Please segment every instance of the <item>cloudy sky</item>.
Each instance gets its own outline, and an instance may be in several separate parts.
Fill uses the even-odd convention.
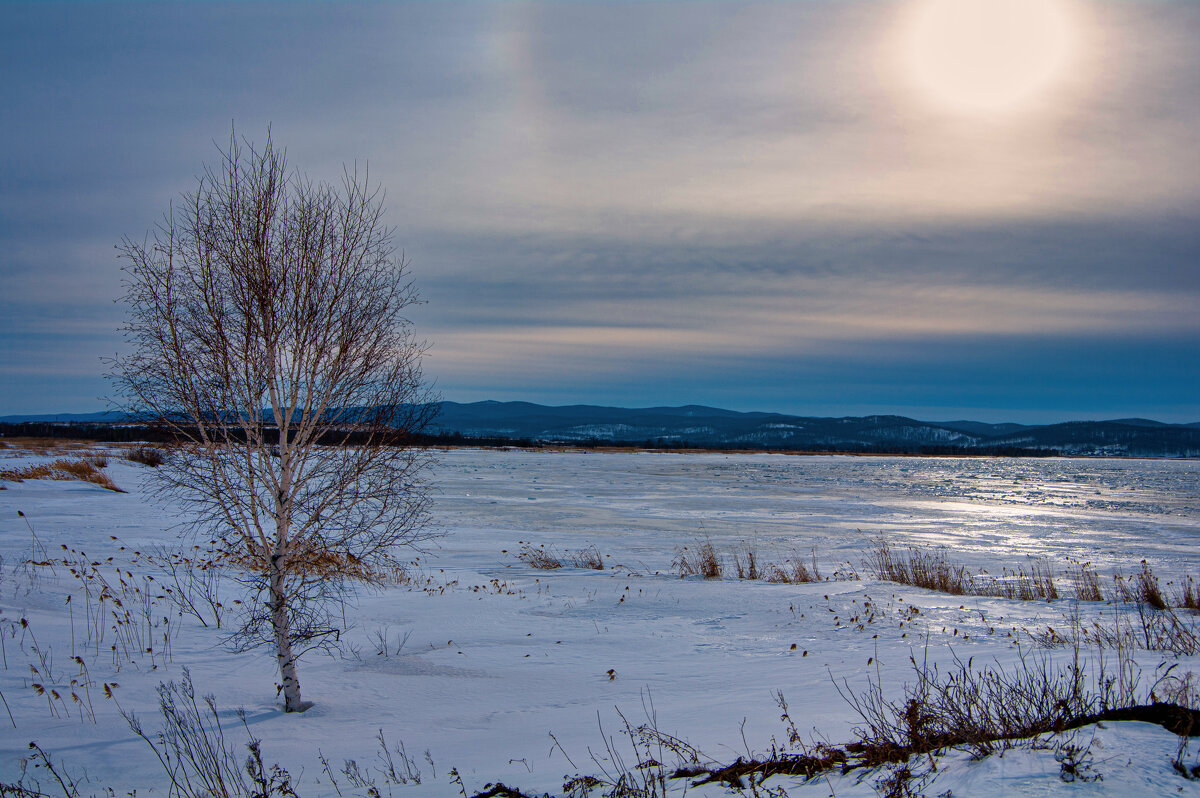
[[[817,415],[893,412],[922,418],[1037,421],[1144,416],[1172,422],[1200,418],[1200,2],[1063,0],[827,0],[756,5],[743,3],[65,4],[0,4],[0,414],[104,409],[103,358],[119,350],[121,275],[113,244],[145,233],[228,140],[230,129],[261,143],[268,125],[292,164],[318,179],[335,180],[343,163],[369,164],[425,300],[413,318],[433,346],[425,368],[442,397],[639,406],[693,404]]]

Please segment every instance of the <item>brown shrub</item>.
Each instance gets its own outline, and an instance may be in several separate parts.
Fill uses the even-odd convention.
[[[165,461],[165,455],[162,449],[150,446],[135,446],[125,451],[125,459],[129,461],[153,467],[161,466]]]

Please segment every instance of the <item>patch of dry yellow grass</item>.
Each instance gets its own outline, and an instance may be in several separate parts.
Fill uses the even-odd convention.
[[[125,492],[120,488],[101,470],[86,459],[72,460],[60,459],[51,463],[36,465],[15,469],[0,469],[0,480],[14,481],[18,482],[28,479],[77,480],[93,483],[115,492]]]

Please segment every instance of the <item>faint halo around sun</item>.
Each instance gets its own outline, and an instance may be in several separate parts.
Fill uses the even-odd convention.
[[[926,98],[947,109],[960,112],[989,114],[1016,109],[1036,99],[1069,69],[1074,54],[1076,33],[1067,6],[1060,0],[916,0],[908,17],[905,32],[905,57],[913,80]]]

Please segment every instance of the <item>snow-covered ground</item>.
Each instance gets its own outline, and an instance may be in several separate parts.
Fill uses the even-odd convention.
[[[366,794],[340,772],[349,758],[393,795],[458,795],[449,771],[456,768],[469,794],[497,780],[530,792],[561,792],[564,775],[598,773],[607,763],[606,739],[629,759],[621,715],[637,726],[652,714],[657,726],[724,764],[787,738],[775,693],[786,695],[792,719],[805,739],[848,743],[858,718],[837,690],[861,690],[875,677],[894,698],[912,674],[909,657],[1011,664],[1022,650],[1040,656],[1027,633],[1061,627],[1074,607],[1088,621],[1114,609],[1067,598],[1051,603],[943,595],[874,580],[862,565],[873,538],[946,548],[950,559],[996,575],[1044,556],[1063,576],[1069,557],[1128,573],[1146,558],[1164,583],[1200,573],[1200,461],[1039,460],[454,450],[440,454],[434,517],[444,535],[414,557],[409,584],[360,595],[345,610],[350,627],[340,656],[312,654],[300,664],[301,686],[313,709],[295,716],[277,711],[273,659],[264,652],[231,653],[218,632],[155,601],[143,637],[155,650],[116,655],[87,623],[86,597],[66,568],[26,567],[25,560],[76,549],[120,587],[111,568],[130,569],[130,584],[155,571],[130,553],[177,543],[174,512],[149,493],[151,469],[121,460],[114,446],[106,472],[129,493],[114,493],[80,481],[8,481],[0,493],[0,640],[0,781],[14,780],[33,740],[94,789],[165,795],[162,772],[150,748],[131,732],[117,707],[136,713],[150,733],[158,727],[156,685],[189,670],[198,693],[214,695],[232,742],[245,739],[234,714],[240,706],[268,761],[287,766],[301,796]],[[1054,748],[1014,751],[976,761],[960,751],[941,758],[928,795],[1200,795],[1200,782],[1185,780],[1170,767],[1180,739],[1156,726],[1125,722],[1075,732],[1102,781],[1063,783]],[[824,575],[857,572],[859,578],[806,584],[678,577],[671,564],[680,550],[708,539],[731,567],[734,547],[750,544],[764,563],[815,550]],[[526,543],[566,552],[594,545],[604,556],[605,570],[535,570],[515,556]],[[875,773],[802,782],[773,779],[791,795],[874,795]],[[421,772],[421,784],[386,785],[378,773],[380,731],[391,747],[402,744]],[[1147,690],[1161,664],[1178,662],[1175,673],[1200,672],[1200,657],[1138,652]],[[48,459],[3,448],[0,469]],[[321,755],[330,763],[338,787],[322,769]],[[237,599],[236,584],[227,584],[223,599]],[[711,785],[688,794],[723,794]],[[1184,762],[1197,762],[1195,740]]]

